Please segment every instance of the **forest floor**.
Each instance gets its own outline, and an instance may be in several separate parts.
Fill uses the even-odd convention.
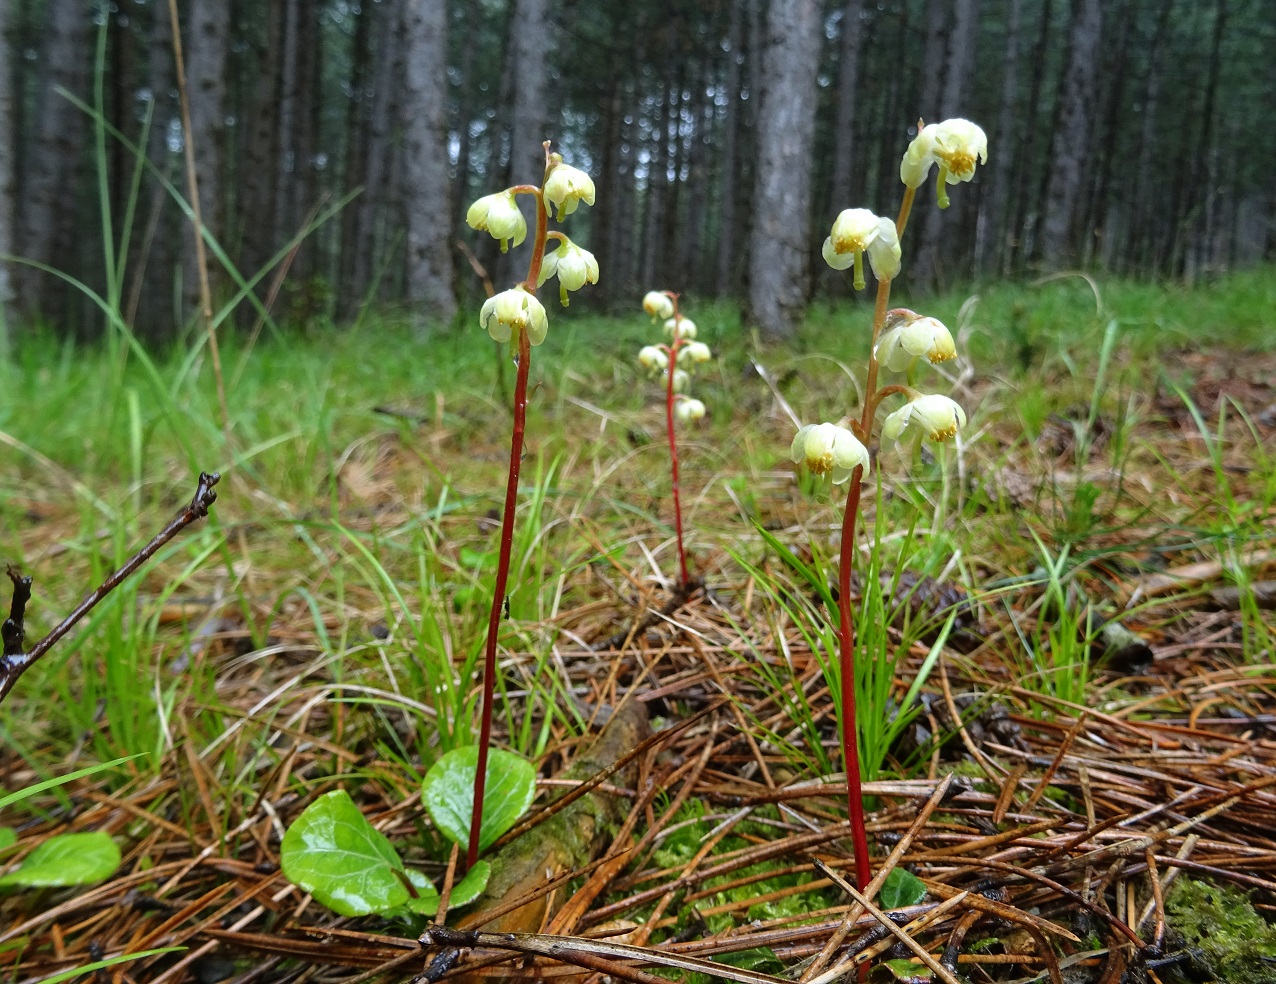
[[[791,347],[759,347],[723,308],[686,309],[718,357],[694,385],[710,416],[681,434],[684,505],[695,591],[678,592],[661,394],[638,374],[633,356],[655,334],[645,319],[551,313],[550,342],[534,351],[532,406],[508,617],[502,634],[499,742],[536,762],[539,787],[529,842],[569,794],[622,804],[599,842],[529,894],[489,905],[484,918],[515,913],[528,936],[464,940],[465,949],[417,945],[424,921],[337,917],[284,878],[278,862],[283,831],[315,798],[338,787],[437,886],[452,878],[457,858],[421,807],[421,776],[443,751],[469,743],[506,464],[512,373],[478,327],[422,343],[390,321],[332,334],[228,342],[222,353],[232,420],[225,436],[207,359],[198,345],[153,362],[121,340],[88,352],[26,340],[0,368],[0,558],[36,578],[27,632],[36,639],[189,499],[199,469],[223,471],[219,502],[19,681],[0,715],[6,791],[127,757],[126,761],[3,807],[14,836],[0,858],[9,873],[54,833],[107,831],[123,852],[115,873],[91,886],[26,888],[0,880],[0,964],[11,981],[66,980],[101,962],[97,981],[384,981],[490,976],[702,980],[708,958],[727,980],[827,982],[868,964],[873,980],[1076,981],[1276,980],[1276,617],[1276,271],[1265,269],[1189,289],[1069,279],[942,298],[924,308],[953,327],[961,358],[933,382],[971,415],[957,446],[913,465],[884,452],[868,484],[858,595],[861,736],[876,874],[899,870],[863,905],[839,881],[853,877],[837,731],[833,593],[841,505],[805,496],[787,454],[795,423],[836,418],[854,406],[868,307],[821,307]],[[599,787],[562,777],[573,762],[614,763]]]

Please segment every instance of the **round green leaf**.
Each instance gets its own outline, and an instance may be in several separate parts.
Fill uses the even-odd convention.
[[[473,786],[477,770],[478,746],[467,746],[445,753],[430,769],[423,782],[422,795],[423,802],[437,828],[452,841],[465,846],[468,842],[473,801]],[[487,764],[483,814],[478,847],[483,851],[510,829],[530,805],[535,793],[535,771],[531,763],[515,754],[492,748]]]
[[[925,896],[927,891],[924,882],[903,868],[895,867],[890,871],[882,885],[879,894],[879,903],[883,909],[896,909],[918,904]]]
[[[57,834],[42,843],[24,860],[17,870],[0,878],[0,886],[46,887],[82,885],[101,881],[113,874],[121,862],[120,850],[110,836],[102,832]]]
[[[463,906],[475,900],[485,889],[491,874],[491,864],[484,860],[479,860],[460,881],[453,885],[449,901],[449,910]],[[412,912],[430,917],[437,913],[441,897],[436,893],[428,897],[423,894],[421,898],[408,900],[407,906]]]
[[[285,876],[324,905],[341,915],[357,916],[383,912],[402,906],[410,897],[401,877],[408,877],[398,853],[388,839],[371,825],[344,790],[336,790],[322,796],[309,806],[287,830],[281,846],[281,867]]]

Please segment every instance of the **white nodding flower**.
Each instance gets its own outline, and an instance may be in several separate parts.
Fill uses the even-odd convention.
[[[960,405],[945,395],[919,395],[898,410],[888,415],[883,422],[882,436],[885,441],[896,441],[902,444],[919,441],[924,437],[934,441],[945,441],[955,436],[959,428],[965,426],[967,418]]]
[[[692,398],[687,398],[678,401],[675,407],[674,412],[677,419],[682,422],[690,422],[702,419],[706,413],[705,404],[700,400]]]
[[[643,346],[638,355],[639,364],[645,369],[652,371],[660,371],[668,368],[668,356],[662,348],[653,345]]]
[[[563,163],[555,154],[556,162],[544,184],[543,193],[546,200],[556,206],[558,221],[575,211],[580,201],[591,206],[595,203],[595,189],[593,181],[584,171]]]
[[[538,286],[542,285],[552,276],[557,275],[560,286],[560,301],[564,307],[568,306],[568,291],[581,289],[586,283],[595,284],[598,280],[598,264],[592,253],[578,246],[568,239],[564,239],[556,250],[545,252],[538,281]]]
[[[667,319],[673,317],[674,309],[672,299],[663,292],[651,291],[644,296],[642,305],[645,312],[654,319]]]
[[[902,160],[900,171],[901,180],[910,188],[917,188],[926,180],[932,165],[938,164],[940,169],[937,181],[937,196],[940,207],[948,207],[946,184],[969,181],[973,178],[977,163],[987,163],[987,138],[981,127],[965,119],[954,118],[937,123],[924,126],[911,143]]]
[[[823,258],[832,269],[844,270],[854,265],[854,288],[864,290],[863,255],[867,254],[875,276],[878,280],[891,280],[898,274],[901,266],[901,249],[895,223],[889,219],[879,217],[867,209],[847,209],[840,213],[822,247]]]
[[[674,393],[682,393],[690,383],[690,375],[684,370],[675,368],[673,371],[672,383]],[[664,372],[664,377],[667,382],[669,376],[669,370],[667,367]]]
[[[870,457],[868,451],[849,429],[830,423],[803,426],[797,433],[791,445],[791,457],[795,463],[804,464],[812,474],[822,477],[829,475],[833,484],[841,484],[847,481],[856,467],[862,467],[864,476],[870,471]]]
[[[695,339],[697,334],[696,324],[689,318],[679,316],[669,318],[664,325],[664,331],[667,337],[686,340]]]
[[[466,220],[469,226],[479,231],[487,231],[494,238],[499,239],[502,252],[507,251],[510,239],[516,247],[523,242],[527,233],[527,222],[518,207],[514,193],[508,190],[479,198],[468,208]]]
[[[917,359],[924,358],[932,364],[938,364],[956,357],[955,345],[949,330],[937,319],[930,317],[918,317],[891,329],[883,334],[876,345],[874,352],[878,361],[892,371],[901,372],[910,368]]]
[[[480,324],[496,342],[506,342],[510,340],[515,330],[526,331],[531,345],[540,345],[546,337],[548,325],[545,309],[538,299],[520,286],[500,292],[488,299],[482,307],[480,314]]]
[[[703,363],[708,361],[713,357],[710,349],[704,342],[692,341],[681,347],[678,353],[679,362],[685,359],[695,363]]]

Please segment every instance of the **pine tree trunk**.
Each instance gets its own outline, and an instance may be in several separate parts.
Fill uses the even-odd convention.
[[[1077,0],[1070,31],[1069,55],[1061,86],[1060,120],[1049,155],[1050,169],[1042,230],[1041,255],[1047,267],[1056,268],[1070,259],[1075,253],[1075,219],[1088,156],[1098,54],[1103,37],[1103,0]]]
[[[514,0],[506,55],[512,67],[509,132],[510,136],[508,185],[523,183],[541,185],[544,173],[544,141],[551,138],[546,125],[547,80],[551,40],[548,21],[548,0]],[[497,290],[502,289],[526,276],[526,254],[502,254],[495,266]],[[534,228],[535,216],[531,197],[520,196],[518,202],[530,229]]]
[[[734,292],[736,261],[738,254],[735,241],[736,203],[738,192],[738,151],[741,117],[741,86],[743,58],[745,0],[732,0],[730,11],[726,75],[724,84],[725,102],[722,127],[723,141],[720,163],[719,221],[716,248],[715,295],[722,297]]]
[[[17,252],[29,259],[76,273],[75,263],[82,238],[76,227],[76,205],[85,172],[86,116],[54,88],[60,86],[83,99],[88,93],[88,70],[92,62],[92,13],[88,5],[76,2],[61,2],[48,5],[32,139],[27,149],[26,179],[19,207]],[[20,295],[26,304],[55,322],[65,322],[68,315],[68,291],[63,282],[26,266],[20,270]]]
[[[239,221],[243,230],[242,247],[239,260],[241,272],[250,277],[264,267],[281,243],[276,241],[278,196],[281,151],[279,116],[282,90],[285,82],[281,75],[281,45],[285,14],[284,0],[270,0],[266,5],[264,32],[256,60],[257,83],[252,88],[253,97],[244,129],[242,154],[243,168],[239,178]]]
[[[10,255],[14,252],[15,190],[16,170],[14,164],[15,137],[12,90],[14,77],[10,69],[11,42],[9,33],[14,0],[0,0],[0,49],[5,55],[0,60],[0,255]],[[0,259],[0,358],[7,353],[9,306],[14,298],[8,264]]]
[[[446,5],[432,0],[407,0],[404,19],[406,73],[403,78],[404,184],[407,227],[407,295],[415,307],[415,321],[420,325],[448,325],[457,311],[452,282],[452,253],[448,236],[450,184],[445,121],[447,38]]]
[[[1043,0],[1040,10],[1039,27],[1030,62],[1037,70],[1030,73],[1029,92],[1022,116],[1026,123],[1022,130],[1022,141],[1018,150],[1012,204],[1008,214],[1011,230],[1012,247],[1003,266],[1008,271],[1022,265],[1032,249],[1031,236],[1036,222],[1035,203],[1029,200],[1030,184],[1029,177],[1034,161],[1037,133],[1041,129],[1037,121],[1041,98],[1042,78],[1050,32],[1052,0]]]
[[[1003,66],[1001,95],[996,123],[989,140],[996,151],[990,158],[989,193],[986,197],[987,207],[981,211],[976,241],[975,263],[978,270],[998,269],[1003,257],[1009,254],[1010,226],[1006,214],[1017,144],[1016,110],[1019,79],[1020,37],[1023,0],[1009,0]]]
[[[823,23],[817,0],[792,0],[786,3],[772,3],[768,18],[768,39],[764,54],[765,85],[761,95],[758,124],[758,170],[755,195],[755,225],[751,236],[749,301],[752,317],[769,337],[789,337],[795,332],[805,308],[811,247],[811,151],[814,133],[817,80]]]
[[[224,168],[226,75],[230,20],[229,0],[198,0],[189,6],[183,48],[186,71],[191,133],[186,135],[193,151],[202,225],[215,238],[221,241],[223,232],[222,177]],[[200,302],[200,281],[192,223],[185,232],[183,293],[186,309],[193,312]],[[214,284],[220,267],[210,250],[206,251],[208,280]]]
[[[854,161],[854,142],[853,138],[860,53],[865,35],[863,24],[864,14],[864,0],[847,0],[843,8],[841,24],[840,53],[835,120],[835,135],[830,198],[832,217],[842,210],[851,207],[851,183]]]
[[[969,255],[954,246],[953,240],[971,213],[977,186],[968,185],[952,196],[950,208],[943,211],[931,207],[921,210],[916,223],[917,247],[908,275],[915,288],[925,290],[936,289],[946,273],[951,275],[954,271],[941,269],[941,257],[948,255]],[[964,105],[972,76],[977,17],[976,0],[956,0],[952,4],[952,21],[945,39],[944,71],[941,82],[933,96],[937,101],[935,121],[968,115]]]

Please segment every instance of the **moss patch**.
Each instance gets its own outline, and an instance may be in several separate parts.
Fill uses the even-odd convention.
[[[1253,908],[1246,894],[1236,889],[1180,877],[1166,900],[1167,919],[1170,927],[1182,937],[1184,948],[1199,951],[1199,962],[1205,964],[1212,979],[1240,984],[1271,984],[1276,981],[1276,929]]]

